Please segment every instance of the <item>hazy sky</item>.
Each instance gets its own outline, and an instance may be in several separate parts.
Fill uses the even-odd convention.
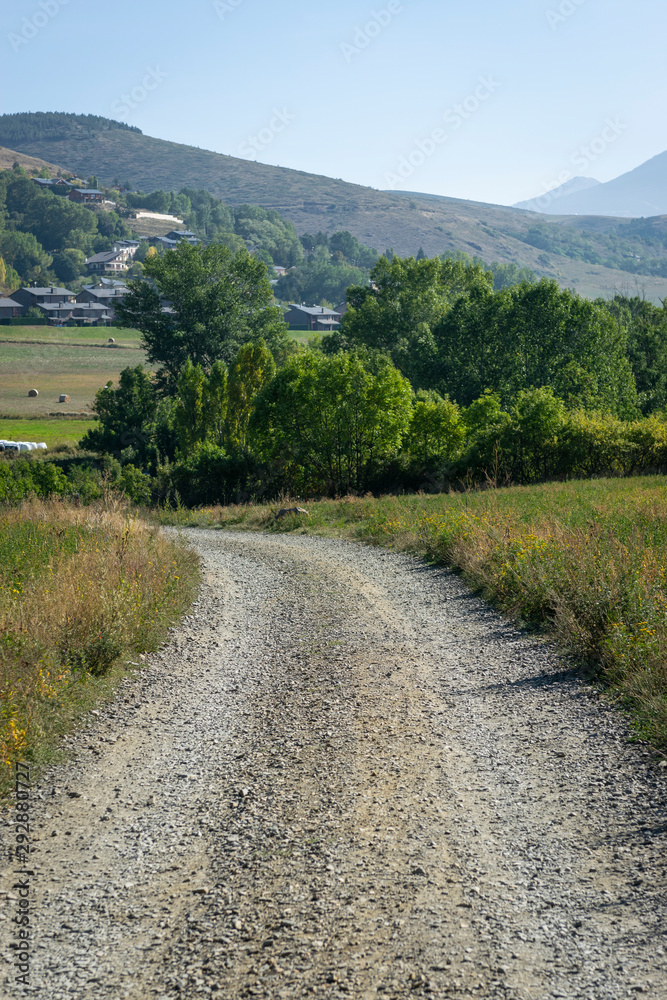
[[[92,113],[127,121],[154,136],[382,188],[399,188],[505,204],[536,195],[577,173],[608,181],[667,148],[665,45],[667,15],[664,0],[478,0],[468,3],[433,0],[282,0],[114,0],[2,0],[0,11],[0,112],[51,110]]]

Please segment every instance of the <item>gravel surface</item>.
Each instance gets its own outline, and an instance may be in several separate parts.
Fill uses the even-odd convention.
[[[457,577],[405,556],[343,542],[306,537],[191,530],[184,533],[204,558],[205,584],[193,614],[112,703],[71,740],[72,763],[54,768],[34,794],[36,929],[30,987],[49,1000],[171,1000],[200,997],[323,998],[411,997],[606,1000],[646,995],[653,1000],[667,999],[667,770],[650,751],[629,742],[623,721],[543,643],[518,631],[468,592]],[[16,890],[6,864],[0,919],[1,954],[10,963]],[[1,836],[5,862],[12,833],[4,816]],[[5,967],[9,997],[30,993],[12,983]]]

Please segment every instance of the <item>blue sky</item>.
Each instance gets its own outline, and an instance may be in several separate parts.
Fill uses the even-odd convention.
[[[0,112],[51,110],[98,114],[127,121],[153,136],[383,188],[393,187],[505,204],[534,196],[577,173],[608,181],[667,148],[667,83],[664,50],[667,21],[664,0],[480,0],[468,4],[437,0],[311,0],[115,0],[3,0],[0,16]]]

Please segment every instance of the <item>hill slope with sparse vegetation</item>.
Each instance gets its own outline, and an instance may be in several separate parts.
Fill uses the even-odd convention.
[[[56,163],[84,177],[93,175],[109,185],[114,180],[145,191],[179,191],[184,184],[207,190],[230,205],[251,204],[275,209],[294,224],[297,233],[349,231],[365,244],[382,252],[389,246],[402,256],[417,254],[420,248],[429,256],[460,250],[489,262],[513,263],[554,279],[588,297],[610,296],[617,292],[638,293],[656,301],[667,294],[667,217],[648,220],[546,216],[506,207],[419,194],[384,192],[334,179],[229,156],[143,135],[140,131],[94,116],[20,114],[0,116],[0,143],[25,154]]]

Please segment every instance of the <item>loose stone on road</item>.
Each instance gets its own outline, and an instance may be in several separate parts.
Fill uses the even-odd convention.
[[[147,668],[73,742],[74,762],[53,769],[35,801],[38,915],[32,981],[49,1000],[172,1000],[197,997],[326,998],[416,997],[610,1000],[641,996],[667,1000],[667,774],[653,753],[629,741],[623,721],[543,642],[525,635],[468,592],[457,577],[409,557],[345,542],[297,536],[189,530],[183,534],[202,554],[206,582],[194,612]],[[11,961],[11,900],[2,907],[2,952]]]

